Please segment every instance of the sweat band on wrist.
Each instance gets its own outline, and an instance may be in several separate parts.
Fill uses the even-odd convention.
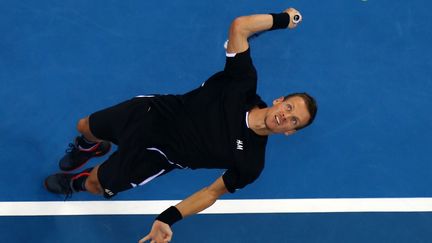
[[[272,15],[273,19],[273,24],[270,30],[283,29],[287,28],[290,22],[290,17],[288,13],[283,12],[283,13],[276,14],[272,13],[269,15]]]
[[[172,225],[176,222],[182,219],[183,217],[180,212],[175,206],[171,206],[156,217],[156,220],[158,220],[167,224],[171,226]]]

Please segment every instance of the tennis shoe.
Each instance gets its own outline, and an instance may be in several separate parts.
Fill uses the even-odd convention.
[[[79,146],[78,141],[79,137],[76,137],[74,143],[69,143],[69,147],[66,151],[66,154],[60,159],[59,164],[60,169],[64,171],[72,171],[77,169],[84,165],[88,160],[94,157],[99,157],[103,156],[109,152],[111,148],[111,143],[106,141],[99,142],[89,149],[84,149]]]
[[[56,173],[58,174],[51,175],[46,178],[44,182],[45,187],[49,192],[57,194],[61,194],[65,195],[65,200],[71,197],[71,195],[75,192],[73,188],[72,183],[74,175],[73,174],[61,173]]]

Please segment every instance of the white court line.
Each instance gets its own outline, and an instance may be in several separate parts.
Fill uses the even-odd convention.
[[[202,214],[231,214],[254,213],[325,213],[368,212],[432,212],[432,198],[366,198],[344,199],[269,199],[247,200],[218,200],[213,206],[202,212]],[[72,215],[153,215],[158,214],[170,206],[178,203],[178,200],[163,200],[159,201],[61,201],[33,202],[0,202],[0,216],[49,216]]]

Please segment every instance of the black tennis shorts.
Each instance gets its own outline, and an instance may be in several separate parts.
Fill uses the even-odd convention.
[[[101,185],[104,190],[104,197],[111,198],[119,192],[124,191],[137,186],[143,185],[155,178],[165,174],[177,167],[169,163],[164,155],[157,151],[135,143],[136,139],[133,137],[134,127],[136,123],[136,112],[148,111],[151,106],[150,97],[135,97],[135,98],[96,112],[89,116],[89,126],[92,133],[97,138],[111,142],[117,145],[118,149],[104,162],[100,166],[98,170],[98,178]],[[139,123],[151,122],[151,114],[149,113],[148,121],[141,117]]]

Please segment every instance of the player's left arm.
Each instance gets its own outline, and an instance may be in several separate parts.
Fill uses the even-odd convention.
[[[146,241],[151,240],[156,243],[163,243],[170,242],[173,234],[171,230],[170,225],[181,219],[191,215],[196,214],[200,212],[214,204],[219,197],[228,192],[228,191],[221,176],[216,181],[209,186],[204,188],[185,199],[179,203],[175,206],[171,207],[158,216],[158,217],[154,222],[150,233],[138,242],[142,243]]]
[[[229,38],[227,48],[227,53],[240,53],[246,51],[249,47],[248,38],[254,34],[260,32],[270,30],[274,27],[275,22],[273,17],[269,14],[253,14],[255,15],[244,16],[238,17],[233,21],[229,30]],[[287,14],[289,23],[288,21],[285,26],[291,29],[296,27],[303,20],[299,11],[293,8],[289,8],[282,12]],[[284,24],[284,20],[286,21],[287,19],[279,19],[276,24],[277,25]]]

